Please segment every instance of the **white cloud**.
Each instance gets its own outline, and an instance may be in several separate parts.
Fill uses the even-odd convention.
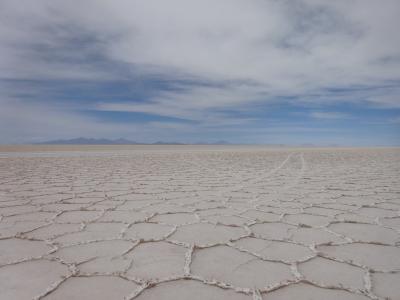
[[[399,56],[400,38],[397,33],[400,5],[397,0],[387,0],[380,2],[371,0],[339,1],[308,0],[298,1],[220,0],[179,0],[163,1],[157,0],[137,1],[127,0],[105,1],[83,0],[78,3],[58,0],[22,1],[3,1],[1,17],[2,23],[0,36],[2,47],[3,67],[2,76],[24,76],[23,71],[29,69],[27,76],[46,71],[51,78],[62,72],[69,76],[81,76],[87,72],[100,71],[92,65],[86,65],[84,59],[90,54],[100,54],[104,57],[119,62],[136,64],[142,67],[148,67],[150,71],[171,72],[219,81],[234,80],[246,80],[261,84],[272,93],[296,94],[329,86],[356,84],[369,84],[373,81],[400,80]],[[46,68],[54,64],[43,59],[38,62],[33,59],[40,54],[41,49],[52,57],[59,54],[53,68]],[[83,66],[80,73],[76,68],[79,59]],[[63,59],[70,60],[67,65]],[[389,64],[384,62],[393,58]]]

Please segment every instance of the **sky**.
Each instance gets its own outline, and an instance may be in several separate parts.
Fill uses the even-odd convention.
[[[47,140],[83,137],[98,138],[123,138],[146,143],[161,141],[192,143],[224,140],[232,143],[259,144],[374,146],[400,146],[400,1],[396,0],[172,0],[79,0],[0,0],[0,144],[43,142]]]

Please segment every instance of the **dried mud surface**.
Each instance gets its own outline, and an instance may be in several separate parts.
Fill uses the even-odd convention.
[[[96,149],[73,151],[68,148],[40,152],[18,151],[18,147],[6,148],[7,152],[0,153],[0,299],[141,299],[252,299],[256,300],[293,299],[305,300],[322,299],[364,300],[371,299],[400,299],[400,149],[312,149],[244,147],[159,147],[148,148]]]

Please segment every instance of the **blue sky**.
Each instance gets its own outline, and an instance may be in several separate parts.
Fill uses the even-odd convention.
[[[81,137],[116,138],[122,137],[141,142],[168,141],[190,142],[226,140],[233,143],[342,145],[366,146],[371,145],[400,145],[400,37],[397,31],[399,27],[400,4],[397,0],[373,1],[366,0],[342,1],[303,0],[285,1],[235,0],[109,1],[82,0],[78,2],[57,0],[21,1],[4,0],[0,5],[0,143],[30,143],[53,139]]]

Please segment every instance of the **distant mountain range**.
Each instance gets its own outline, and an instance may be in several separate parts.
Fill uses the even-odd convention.
[[[187,143],[158,141],[153,143],[141,143],[122,138],[116,139],[109,139],[99,138],[101,139],[78,137],[80,138],[69,139],[65,139],[53,140],[36,143],[34,144],[45,145],[135,145],[139,144],[158,145],[184,145]],[[192,143],[198,145],[204,144],[207,145],[227,145],[231,143],[222,140],[212,143],[204,142]]]
[[[137,142],[128,140],[122,138],[113,140],[111,139],[106,139],[102,138],[102,139],[80,137],[80,138],[69,139],[65,139],[53,140],[41,142],[35,144],[57,145],[127,145],[138,144]]]

